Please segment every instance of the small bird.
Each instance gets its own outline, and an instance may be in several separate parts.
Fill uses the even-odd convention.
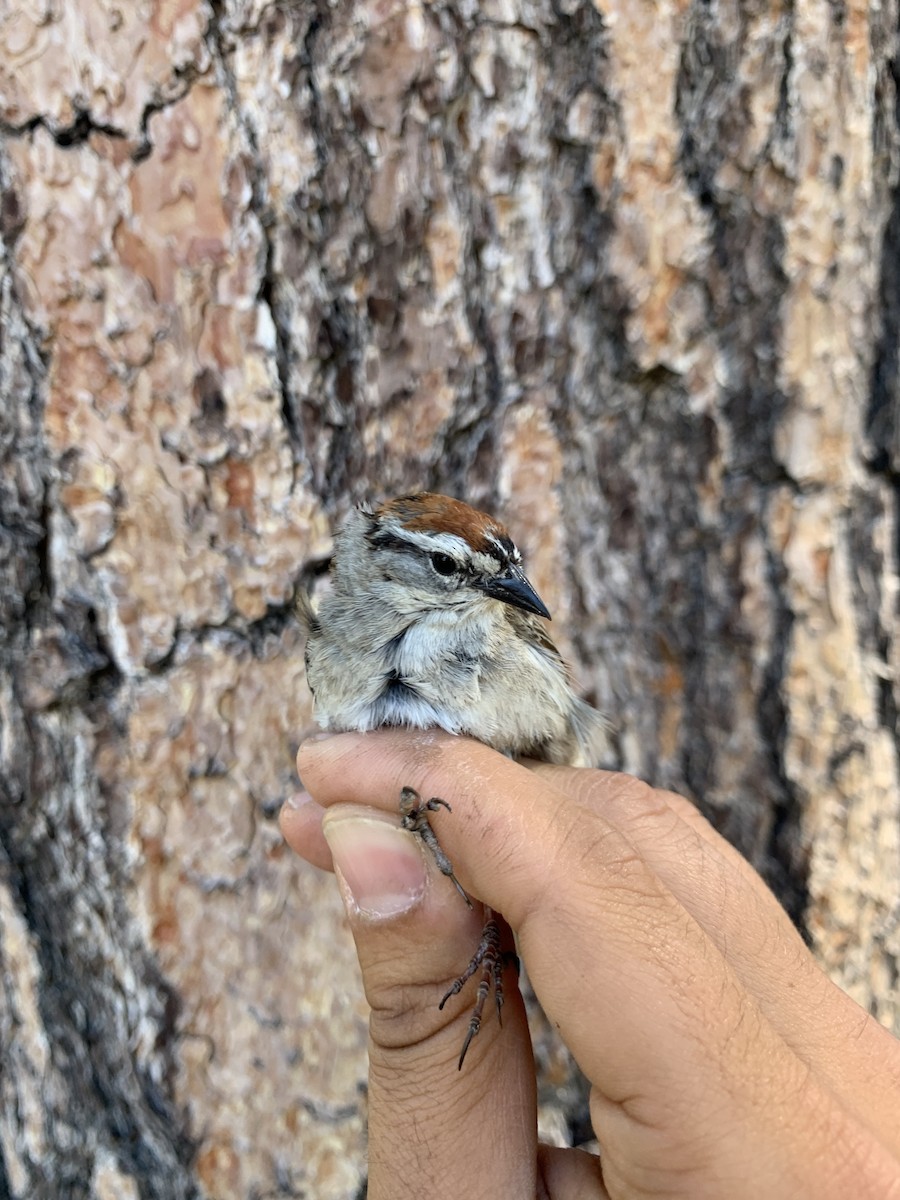
[[[572,765],[595,765],[606,747],[607,723],[601,714],[576,695],[564,663],[544,625],[551,615],[524,573],[520,553],[501,522],[453,498],[421,491],[352,512],[336,537],[329,591],[317,611],[306,593],[298,594],[297,613],[307,632],[305,659],[316,719],[323,728],[337,731],[368,730],[383,726],[433,727],[471,736],[509,756]],[[472,960],[441,1001],[440,1008],[481,968],[482,978],[458,1067],[481,1026],[484,1002],[493,984],[499,1017],[503,999],[499,926],[488,908],[483,936]],[[427,815],[450,805],[436,797],[423,802],[413,788],[403,788],[400,801],[401,825],[420,835],[441,868],[471,905],[435,835]]]

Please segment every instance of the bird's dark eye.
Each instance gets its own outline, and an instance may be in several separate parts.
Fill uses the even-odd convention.
[[[431,555],[431,563],[436,572],[443,576],[448,576],[454,574],[458,568],[456,562],[450,555],[440,552],[436,552]]]

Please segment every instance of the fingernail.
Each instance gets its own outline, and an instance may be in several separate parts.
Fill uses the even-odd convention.
[[[345,905],[351,915],[358,913],[373,919],[393,917],[409,910],[420,900],[425,890],[426,874],[422,854],[413,836],[391,823],[371,816],[332,809],[324,817],[322,828],[332,854]]]

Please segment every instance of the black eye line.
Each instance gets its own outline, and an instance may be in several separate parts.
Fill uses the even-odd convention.
[[[392,550],[398,552],[416,555],[420,553],[419,548],[404,538],[386,530],[382,530],[375,533],[369,537],[369,543],[374,548]]]

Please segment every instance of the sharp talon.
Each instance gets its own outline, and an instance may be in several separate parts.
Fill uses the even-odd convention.
[[[458,1071],[462,1070],[463,1063],[468,1049],[471,1042],[479,1030],[477,1028],[473,1029],[471,1025],[466,1036],[460,1055],[458,1062]]]
[[[443,997],[439,1004],[439,1011],[442,1011],[447,1001],[453,996],[458,995],[462,988],[462,984],[458,978]]]

